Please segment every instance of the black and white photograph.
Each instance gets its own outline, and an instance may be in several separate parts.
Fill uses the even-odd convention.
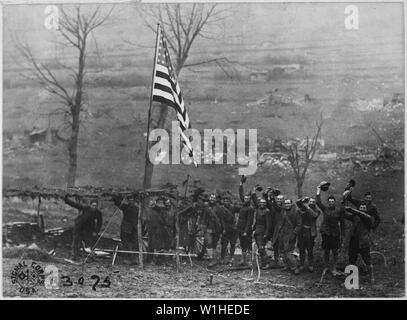
[[[157,317],[223,314],[252,314],[254,306],[233,304],[233,300],[306,299],[405,299],[405,181],[404,177],[405,113],[405,2],[214,2],[103,0],[76,1],[62,0],[0,1],[1,46],[2,160],[1,214],[2,230],[1,286],[3,299],[111,299],[216,300],[197,309],[164,304],[152,311]],[[216,299],[230,300],[230,307],[217,307]]]

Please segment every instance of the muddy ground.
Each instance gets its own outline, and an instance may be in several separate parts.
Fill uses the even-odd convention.
[[[111,259],[97,258],[97,261],[88,262],[83,266],[75,265],[53,261],[38,262],[43,268],[51,264],[58,268],[59,276],[59,289],[47,289],[43,286],[36,286],[37,292],[29,295],[19,293],[19,284],[11,284],[11,273],[13,269],[23,259],[15,258],[4,258],[3,263],[3,295],[9,297],[79,298],[146,298],[161,299],[220,298],[224,299],[235,298],[258,298],[262,299],[281,298],[309,298],[400,297],[404,296],[404,264],[395,257],[388,260],[386,267],[381,257],[374,254],[373,258],[375,265],[375,284],[370,284],[366,275],[360,274],[360,290],[347,290],[344,285],[345,276],[334,278],[329,274],[325,276],[323,282],[319,284],[322,270],[320,261],[317,262],[318,266],[314,273],[304,272],[299,275],[294,275],[280,268],[276,269],[261,270],[259,283],[257,280],[257,269],[252,273],[250,268],[242,270],[231,270],[237,266],[220,265],[213,269],[207,269],[208,262],[204,260],[192,260],[192,266],[187,258],[182,258],[180,272],[176,268],[176,264],[170,260],[159,265],[148,263],[142,269],[135,265],[128,265],[120,262],[111,267]],[[29,264],[34,260],[24,259],[25,263]],[[81,277],[83,277],[83,284],[78,283]],[[97,276],[101,280],[96,284]]]

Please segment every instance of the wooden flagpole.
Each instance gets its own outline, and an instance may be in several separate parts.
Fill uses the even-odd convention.
[[[143,247],[142,226],[143,216],[145,209],[145,196],[147,177],[147,169],[149,160],[148,153],[149,139],[150,131],[150,127],[153,99],[153,94],[154,80],[156,71],[157,57],[157,53],[159,45],[160,33],[161,29],[159,24],[157,24],[156,43],[154,59],[151,88],[150,101],[148,113],[147,128],[146,140],[145,159],[145,166],[143,184],[143,190],[144,192],[141,201],[140,210],[138,218],[138,228],[139,256],[139,263],[141,268],[143,268]]]

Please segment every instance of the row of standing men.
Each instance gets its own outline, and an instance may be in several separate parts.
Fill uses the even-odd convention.
[[[304,197],[294,202],[284,197],[278,189],[268,188],[263,192],[258,187],[245,194],[244,189],[245,179],[242,179],[239,186],[240,203],[233,203],[228,196],[219,198],[215,193],[206,198],[196,192],[193,197],[193,204],[180,212],[180,219],[187,238],[182,241],[184,246],[191,246],[194,239],[193,231],[198,225],[204,237],[204,249],[201,253],[207,252],[210,260],[210,268],[221,262],[233,261],[237,240],[239,241],[242,254],[239,264],[244,265],[249,263],[253,241],[257,245],[261,268],[278,267],[280,256],[282,257],[284,268],[297,274],[304,270],[307,259],[307,269],[312,272],[314,268],[314,249],[317,232],[317,218],[322,217],[319,229],[322,240],[324,267],[330,269],[334,275],[337,273],[338,251],[345,237],[345,219],[352,223],[350,230],[348,252],[349,263],[355,265],[359,254],[373,276],[370,254],[371,232],[381,223],[377,208],[372,201],[372,196],[368,191],[362,200],[354,199],[351,194],[355,183],[351,180],[346,187],[339,205],[334,196],[329,195],[325,205],[321,199],[321,192],[326,192],[330,183],[322,182],[317,188],[315,197]],[[150,246],[151,250],[174,247],[175,229],[175,209],[167,199],[161,209],[153,203],[151,206],[149,222]],[[92,202],[90,206],[82,205],[71,200],[66,195],[65,202],[81,211],[75,221],[73,232],[72,259],[77,259],[80,241],[90,233],[98,234],[102,224],[102,214],[97,208],[97,202]],[[138,207],[132,199],[125,201],[121,198],[114,197],[113,201],[123,212],[120,237],[126,250],[138,251],[137,231]],[[266,244],[270,240],[273,250],[273,260],[266,254]],[[297,244],[300,257],[299,266],[293,254]],[[221,246],[220,258],[216,249],[219,242]],[[130,255],[134,263],[136,255]]]
[[[227,248],[230,247],[229,260],[233,258],[237,240],[239,240],[242,253],[240,265],[248,264],[253,242],[257,245],[261,268],[270,268],[279,266],[279,260],[281,255],[285,269],[297,274],[307,268],[310,272],[314,272],[314,248],[317,235],[317,219],[321,216],[319,230],[322,240],[324,268],[331,271],[333,275],[337,275],[338,252],[345,238],[345,220],[350,221],[348,253],[349,264],[355,265],[359,254],[364,262],[371,277],[373,276],[370,253],[371,239],[371,231],[377,228],[380,222],[380,218],[377,208],[373,203],[371,193],[367,191],[362,200],[355,199],[351,196],[354,185],[353,179],[347,184],[341,200],[338,204],[333,194],[328,196],[327,203],[322,203],[321,192],[327,191],[330,183],[322,182],[317,188],[315,196],[298,199],[295,203],[282,195],[278,189],[268,188],[263,192],[256,192],[256,188],[245,194],[243,189],[244,179],[239,185],[239,196],[242,204],[232,204],[228,196],[218,200],[216,194],[210,194],[209,201],[201,204],[200,220],[205,236],[205,243],[212,266],[225,261]],[[273,259],[267,255],[266,244],[270,240],[273,250]],[[298,265],[294,253],[296,246],[298,246],[300,259]],[[219,239],[221,244],[221,253],[219,259],[216,249]]]

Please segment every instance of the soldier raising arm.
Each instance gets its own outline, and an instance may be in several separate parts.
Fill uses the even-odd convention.
[[[331,194],[328,198],[328,206],[324,205],[321,200],[321,191],[328,191],[329,183],[325,182],[321,182],[319,186],[317,187],[316,202],[322,213],[323,219],[320,230],[322,238],[322,246],[324,253],[324,259],[325,269],[329,269],[329,262],[330,252],[332,252],[333,258],[333,262],[332,273],[334,276],[338,275],[337,268],[338,251],[341,246],[342,241],[344,237],[345,226],[343,216],[344,208],[337,205],[335,197]]]
[[[245,195],[244,192],[243,185],[246,179],[243,175],[239,187],[239,195],[242,202],[242,206],[239,211],[238,215],[237,226],[237,230],[239,235],[239,239],[240,245],[242,252],[242,259],[239,265],[243,265],[247,264],[247,256],[251,250],[251,245],[252,227],[254,215],[254,209],[251,203],[251,196],[248,194]]]
[[[373,267],[371,262],[370,249],[371,244],[370,233],[375,221],[374,217],[367,213],[367,205],[363,202],[359,205],[359,210],[353,208],[347,207],[344,216],[347,220],[351,221],[353,226],[351,230],[348,252],[349,264],[356,265],[357,260],[359,254],[367,267],[370,277],[371,282],[375,281],[374,280],[373,273]]]
[[[356,208],[359,208],[362,203],[366,205],[367,209],[366,213],[373,217],[373,222],[372,229],[375,230],[378,226],[380,224],[381,220],[377,207],[373,202],[373,198],[371,192],[366,192],[363,200],[358,199],[354,199],[352,196],[352,192],[350,191],[347,196],[346,200],[353,204]]]
[[[92,199],[89,206],[85,205],[75,202],[70,199],[67,193],[64,198],[65,203],[74,208],[79,209],[79,215],[75,219],[73,229],[73,239],[71,251],[71,260],[77,260],[79,254],[79,250],[81,242],[86,240],[91,239],[92,236],[96,236],[99,232],[101,228],[102,224],[102,213],[98,210],[97,205],[97,200]]]

